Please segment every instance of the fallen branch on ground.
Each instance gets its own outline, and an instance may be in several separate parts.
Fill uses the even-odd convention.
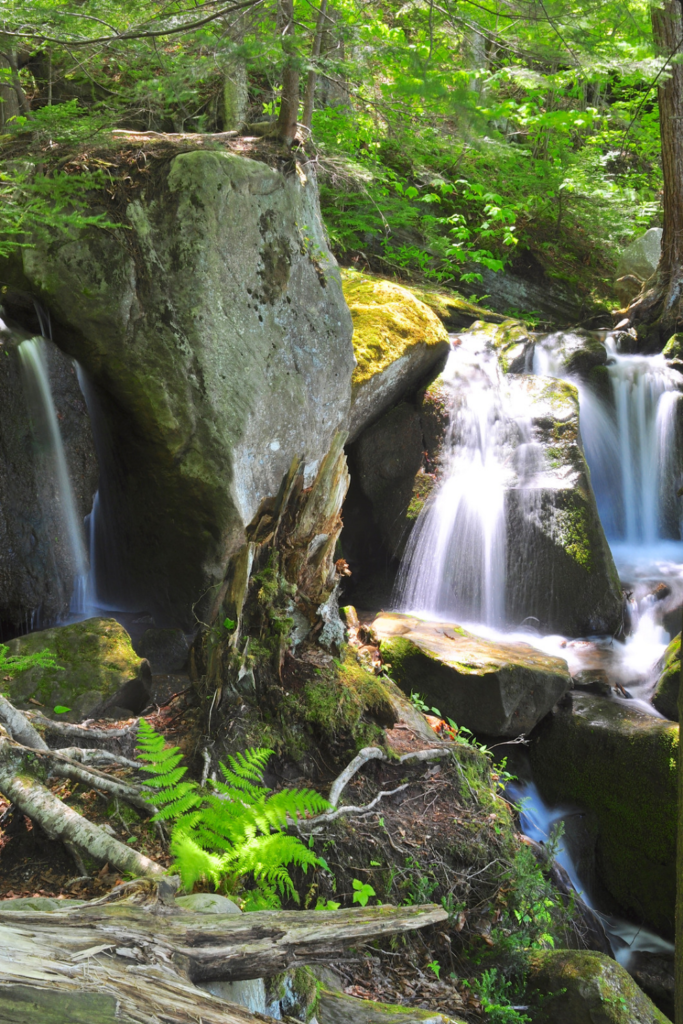
[[[90,905],[47,913],[0,909],[0,1019],[4,1021],[33,1019],[32,1013],[50,1024],[69,1024],[78,1019],[94,1024],[139,1024],[143,1021],[171,1021],[175,1024],[253,1024],[264,1019],[193,986],[196,982],[246,979],[278,974],[286,969],[329,959],[349,947],[379,936],[403,933],[445,921],[448,913],[435,905],[400,907],[387,906],[335,911],[286,911],[239,914],[200,914],[182,910],[169,900],[145,907],[126,902],[95,906]]]

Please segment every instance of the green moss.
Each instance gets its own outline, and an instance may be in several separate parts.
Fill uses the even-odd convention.
[[[681,634],[679,633],[669,644],[663,657],[660,662],[660,672],[652,699],[652,703],[659,712],[672,721],[679,721],[678,700],[680,686],[681,668],[680,656]]]
[[[668,1020],[639,988],[623,967],[602,953],[561,949],[534,953],[531,958],[529,986],[536,1024],[635,1024],[669,1024]]]
[[[417,519],[431,493],[435,485],[435,477],[421,471],[416,474],[414,481],[412,494],[406,514],[406,518],[411,524]]]
[[[358,386],[380,373],[416,344],[423,344],[429,347],[448,344],[448,335],[437,315],[408,290],[393,282],[361,274],[352,270],[344,270],[342,274],[344,295],[352,315],[354,329],[353,344],[357,364],[352,377],[352,386]]]
[[[675,333],[667,342],[663,350],[664,357],[668,359],[683,360],[683,333]]]
[[[599,697],[573,693],[570,708],[556,712],[543,723],[531,748],[533,770],[545,799],[559,803],[573,803],[594,815],[598,827],[597,866],[603,884],[624,911],[645,919],[652,927],[671,934],[675,896],[676,789],[679,727]]]
[[[425,287],[405,286],[418,299],[426,305],[447,325],[457,327],[468,326],[475,321],[484,320],[493,323],[503,322],[506,318],[485,308],[472,303],[455,293],[441,291]]]
[[[350,655],[344,662],[337,662],[329,669],[320,670],[320,677],[306,684],[303,693],[303,716],[306,722],[331,739],[341,734],[348,734],[357,742],[377,733],[377,727],[363,720],[363,715],[369,715],[381,722],[392,722],[394,718],[393,706],[386,690],[379,679],[370,673]]]
[[[565,551],[574,561],[588,572],[592,571],[593,563],[589,529],[590,523],[588,509],[580,499],[573,507],[566,506],[558,511],[558,521],[560,529],[562,546]]]
[[[112,695],[127,681],[136,677],[140,669],[141,659],[134,653],[129,634],[115,619],[94,618],[78,623],[37,632],[14,640],[8,644],[11,654],[24,655],[47,649],[54,655],[56,664],[63,669],[36,666],[18,674],[9,681],[8,688],[12,701],[22,706],[32,697],[44,705],[48,714],[57,703],[69,707],[75,711],[86,710],[84,704],[95,705],[99,698]]]

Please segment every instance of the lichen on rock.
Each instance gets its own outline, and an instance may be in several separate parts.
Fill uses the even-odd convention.
[[[659,674],[652,698],[652,703],[659,713],[673,721],[679,721],[678,701],[681,677],[681,663],[680,659],[681,637],[680,632],[669,644],[658,665]]]

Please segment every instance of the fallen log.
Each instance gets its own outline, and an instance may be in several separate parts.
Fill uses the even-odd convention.
[[[149,907],[123,902],[109,905],[89,905],[50,912],[20,911],[0,908],[0,1019],[5,1024],[148,1024],[248,1024],[267,1018],[220,1000],[193,985],[197,982],[213,980],[228,981],[268,976],[293,967],[325,960],[373,937],[402,933],[445,921],[448,914],[436,905],[400,907],[386,906],[334,911],[268,911],[245,914],[199,914],[160,901]]]

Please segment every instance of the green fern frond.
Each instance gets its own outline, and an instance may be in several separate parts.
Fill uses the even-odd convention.
[[[182,781],[186,771],[179,748],[165,746],[164,737],[154,731],[143,718],[138,738],[138,757],[147,763],[143,768],[148,774],[146,799],[158,809],[152,820],[173,821],[171,851],[175,859],[172,868],[180,873],[183,885],[188,890],[200,879],[212,881],[216,887],[231,879],[231,886],[250,875],[262,890],[299,900],[288,870],[290,866],[306,869],[320,864],[315,854],[296,837],[287,834],[286,829],[300,818],[326,810],[330,804],[313,789],[288,789],[274,794],[262,784],[262,776],[272,752],[265,748],[252,748],[228,757],[221,769],[225,781],[213,783],[213,790],[206,790],[193,781]]]

